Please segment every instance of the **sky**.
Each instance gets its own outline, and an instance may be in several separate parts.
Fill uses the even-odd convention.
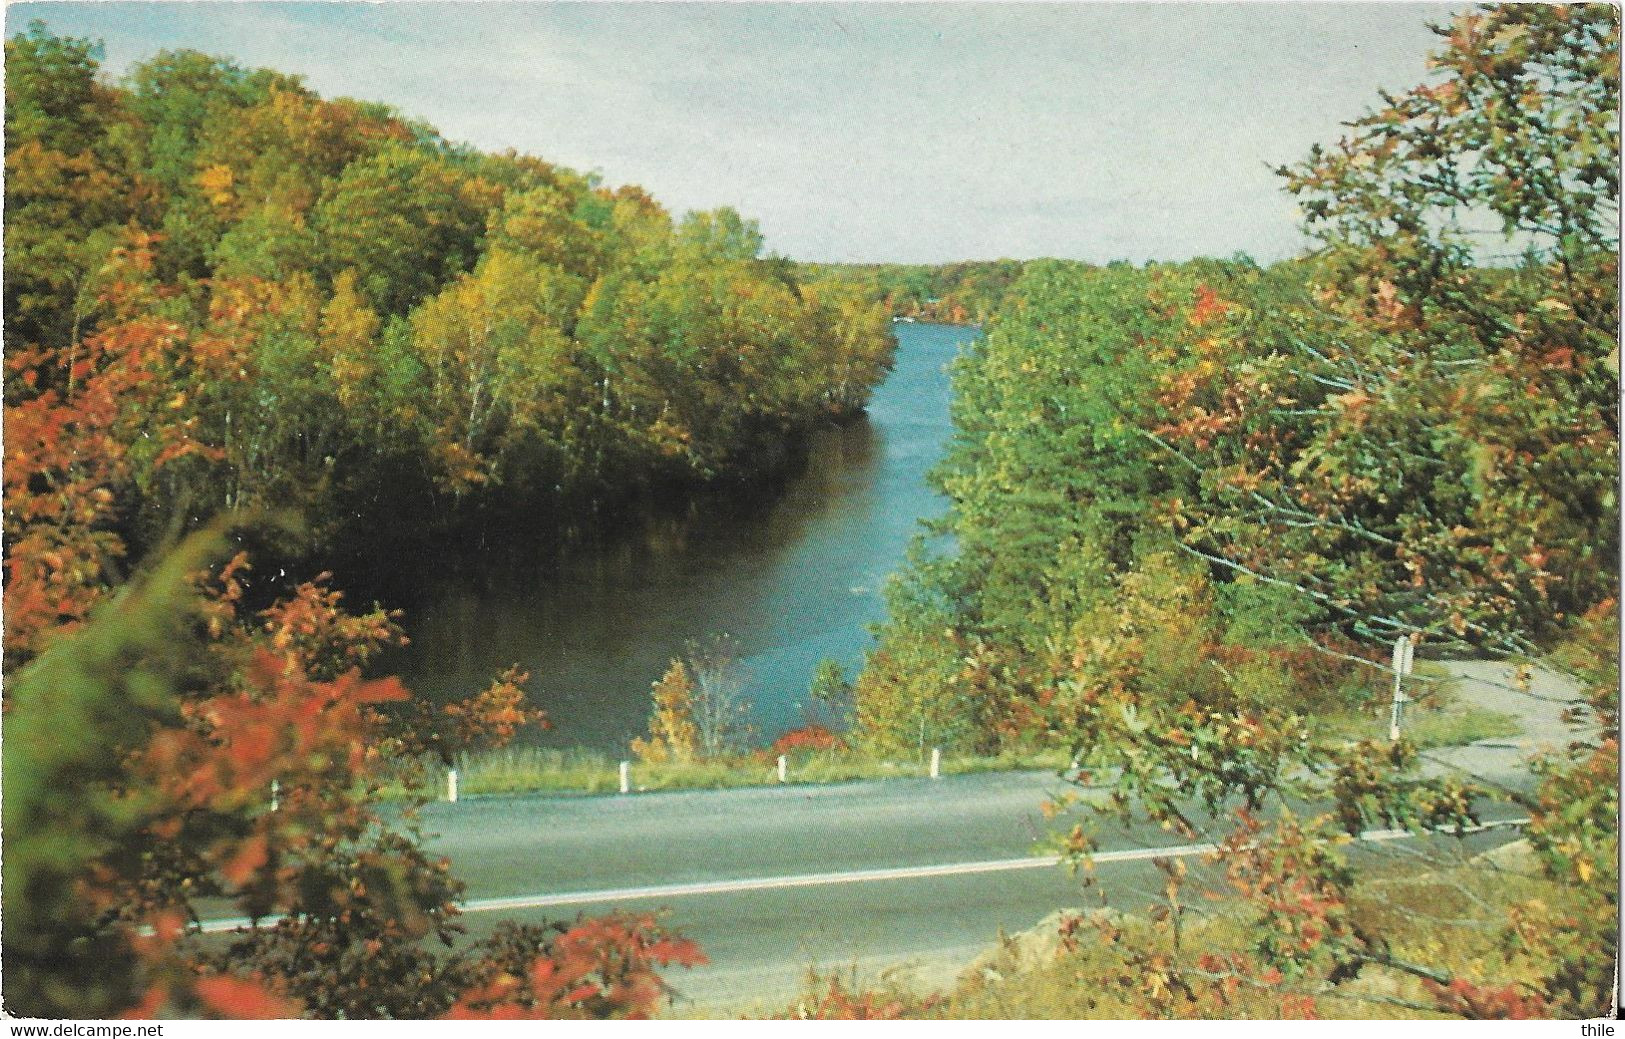
[[[1164,260],[1245,252],[1266,263],[1301,250],[1297,211],[1272,169],[1300,159],[1378,102],[1378,88],[1401,90],[1427,80],[1426,57],[1438,41],[1425,25],[1445,20],[1459,5],[1419,4],[460,3],[114,2],[11,3],[5,10],[8,36],[38,17],[55,33],[103,40],[108,78],[163,49],[188,47],[303,76],[321,94],[380,101],[484,150],[517,150],[649,190],[674,212],[728,205],[759,221],[770,249],[800,260],[915,262],[1053,256],[1098,262]]]

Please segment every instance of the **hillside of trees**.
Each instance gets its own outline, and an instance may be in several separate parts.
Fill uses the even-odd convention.
[[[654,1015],[664,1005],[663,972],[703,962],[703,951],[652,916],[619,915],[463,938],[459,881],[424,849],[417,815],[438,767],[541,721],[515,668],[447,706],[428,706],[368,667],[404,638],[394,613],[350,607],[327,575],[267,591],[248,545],[452,521],[484,508],[514,508],[558,530],[644,492],[739,478],[781,458],[809,425],[853,413],[891,361],[887,314],[984,321],[988,334],[956,364],[955,440],[935,479],[951,506],[888,589],[889,617],[852,689],[851,745],[878,754],[1063,748],[1090,797],[1056,798],[1060,846],[1083,871],[1105,826],[1150,820],[1180,840],[1212,840],[1213,900],[1179,860],[1159,860],[1158,903],[1142,920],[1096,912],[1061,924],[1056,974],[1078,1012],[1197,1018],[1345,1014],[1352,1006],[1429,1017],[1584,1017],[1611,1009],[1619,916],[1619,32],[1615,7],[1491,6],[1443,25],[1429,84],[1392,96],[1281,176],[1318,244],[1307,256],[1265,268],[1243,260],[1096,267],[1058,260],[937,267],[800,265],[762,254],[757,228],[728,209],[674,219],[647,196],[525,156],[479,154],[377,105],[319,98],[290,77],[187,51],[163,53],[112,86],[98,78],[96,46],[34,27],[6,42],[4,996],[8,1013],[57,1017],[575,1018]],[[1373,711],[1399,638],[1425,657],[1505,660],[1512,695],[1530,695],[1534,669],[1563,673],[1581,689],[1573,744],[1534,763],[1528,790],[1428,766],[1412,739],[1351,738],[1328,721]],[[1467,856],[1410,870],[1409,889],[1373,884],[1350,845],[1367,829],[1464,836],[1497,803],[1527,818],[1519,870]],[[844,990],[838,981],[797,1016],[921,1016],[943,1006]],[[261,924],[212,943],[190,928],[205,903]],[[657,714],[648,754],[681,756],[701,736]]]
[[[321,530],[403,517],[428,526],[482,506],[511,505],[560,525],[643,491],[749,476],[781,463],[808,425],[860,411],[894,349],[882,310],[844,284],[805,284],[788,261],[764,256],[758,227],[728,208],[675,218],[637,186],[615,187],[528,155],[479,153],[377,104],[323,99],[289,76],[190,51],[165,52],[132,68],[117,87],[100,82],[94,44],[54,36],[38,24],[6,43],[6,405],[33,409],[79,402],[85,380],[118,365],[142,367],[140,393],[107,420],[107,435],[128,447],[115,524],[143,545],[218,511],[270,503],[298,508]],[[37,446],[20,426],[8,440],[8,472],[42,468]]]
[[[1618,101],[1618,12],[1601,7],[1493,7],[1442,28],[1435,83],[1386,98],[1339,142],[1280,172],[1320,243],[1311,256],[1264,269],[1240,260],[1101,267],[1054,261],[1031,262],[956,375],[955,441],[935,477],[951,511],[889,590],[890,617],[856,682],[855,738],[883,752],[946,746],[985,753],[1059,745],[1112,797],[1098,813],[1085,810],[1067,845],[1082,859],[1105,817],[1147,817],[1182,835],[1226,842],[1225,865],[1252,913],[1237,947],[1180,949],[1180,872],[1154,934],[1124,948],[1120,978],[1148,1014],[1199,1017],[1305,1006],[1364,974],[1387,973],[1422,1010],[1471,1016],[1591,1016],[1609,1009],[1618,916]],[[1319,720],[1385,705],[1392,645],[1406,637],[1426,656],[1481,655],[1571,673],[1587,693],[1574,748],[1538,766],[1545,784],[1531,795],[1425,771],[1414,743],[1348,739]],[[1356,877],[1339,846],[1366,828],[1448,829],[1476,824],[1481,804],[1507,798],[1528,812],[1544,888],[1499,921],[1504,951],[1464,968],[1440,948],[1407,961],[1350,909]],[[1201,812],[1244,807],[1215,834]]]
[[[508,930],[455,951],[460,884],[422,850],[413,814],[428,763],[501,742],[536,721],[516,669],[438,711],[412,700],[396,680],[362,675],[379,652],[404,641],[393,613],[349,610],[327,574],[296,585],[260,581],[249,545],[289,544],[319,559],[323,544],[449,529],[483,508],[519,511],[532,537],[555,535],[631,499],[746,478],[784,463],[809,427],[858,413],[895,349],[884,310],[851,286],[804,283],[789,262],[763,255],[758,227],[727,208],[674,218],[651,197],[525,155],[478,153],[376,104],[320,98],[293,77],[190,51],[161,52],[112,85],[99,76],[97,45],[34,26],[5,42],[5,1002],[13,1014],[352,1017],[648,1015],[664,997],[655,968],[702,959],[693,945],[641,916]],[[218,947],[202,944],[185,927],[208,896],[274,922]],[[379,807],[404,791],[403,814],[386,824]]]

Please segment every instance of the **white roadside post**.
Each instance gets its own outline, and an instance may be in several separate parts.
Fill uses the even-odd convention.
[[[629,773],[630,763],[627,761],[621,761],[619,767],[619,781],[620,793],[625,794],[630,793],[630,778]]]
[[[941,753],[940,748],[933,747],[930,760],[930,778],[935,779],[940,778],[940,763]]]
[[[459,796],[459,777],[457,768],[450,768],[447,774],[447,801],[450,803],[457,803]]]
[[[1390,740],[1395,743],[1399,739],[1404,705],[1407,699],[1403,687],[1403,676],[1411,673],[1413,668],[1414,642],[1410,636],[1400,636],[1394,643],[1392,662],[1392,668],[1394,675],[1394,684],[1390,726]]]
[[[270,809],[273,813],[279,810],[279,798],[280,788],[279,783],[276,779],[272,779],[270,786],[271,795],[270,804]]]
[[[777,757],[777,772],[778,782],[782,784],[787,782],[787,758],[784,754]]]

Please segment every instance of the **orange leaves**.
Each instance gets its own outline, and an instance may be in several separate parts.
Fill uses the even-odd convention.
[[[222,868],[222,874],[228,882],[235,887],[246,883],[250,876],[265,865],[270,859],[267,839],[264,834],[256,834],[241,845],[230,859]]]
[[[897,1020],[919,1016],[941,1000],[935,993],[922,999],[904,998],[894,994],[851,989],[838,975],[831,974],[826,986],[793,1004],[781,1017],[794,1020]],[[813,985],[822,984],[815,979]]]
[[[1367,424],[1372,397],[1360,389],[1346,393],[1333,396],[1328,399],[1328,403],[1340,410],[1352,429],[1359,430]]]
[[[451,723],[452,734],[448,740],[450,750],[459,750],[482,746],[499,747],[507,744],[522,726],[530,725],[547,726],[545,711],[526,706],[527,695],[522,687],[529,678],[528,673],[516,665],[507,669],[486,690],[466,700],[445,706],[442,711]]]
[[[332,677],[364,665],[385,648],[405,645],[407,640],[396,622],[400,613],[375,608],[364,614],[349,614],[341,608],[343,593],[327,586],[332,574],[325,572],[298,586],[293,594],[261,612],[262,628],[270,647],[318,677]]]
[[[1189,324],[1199,327],[1220,320],[1234,309],[1233,305],[1220,299],[1214,291],[1205,284],[1199,284],[1196,289],[1194,303],[1189,313]]]
[[[483,980],[463,994],[447,1016],[454,1019],[514,1020],[518,1019],[647,1018],[657,1010],[666,990],[655,968],[674,966],[698,967],[707,961],[694,942],[663,930],[652,915],[614,914],[605,917],[580,919],[572,926],[553,925],[553,934],[542,938],[534,928],[511,928],[493,941],[512,940],[517,947],[531,950],[525,963],[488,962]]]
[[[634,739],[631,743],[632,752],[645,762],[691,761],[700,753],[700,735],[694,720],[694,702],[696,686],[687,666],[681,659],[673,659],[664,675],[651,686],[652,712],[649,720],[649,739]]]
[[[1390,280],[1384,278],[1378,280],[1370,302],[1373,314],[1381,322],[1391,327],[1399,327],[1414,323],[1420,315],[1415,307],[1408,304],[1402,299],[1398,287]]]

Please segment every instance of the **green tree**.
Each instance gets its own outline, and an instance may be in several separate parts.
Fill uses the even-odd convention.
[[[400,315],[477,262],[485,230],[485,212],[495,197],[493,185],[469,176],[424,150],[390,143],[371,156],[352,163],[325,188],[312,216],[312,224],[324,244],[323,271],[330,277],[350,268],[356,271],[359,286],[382,316]]]
[[[5,41],[5,322],[9,341],[64,345],[90,331],[102,286],[97,272],[121,225],[138,212],[136,188],[110,133],[123,118],[118,97],[95,81],[101,49],[89,41],[53,36],[40,22],[32,22],[27,31]]]

